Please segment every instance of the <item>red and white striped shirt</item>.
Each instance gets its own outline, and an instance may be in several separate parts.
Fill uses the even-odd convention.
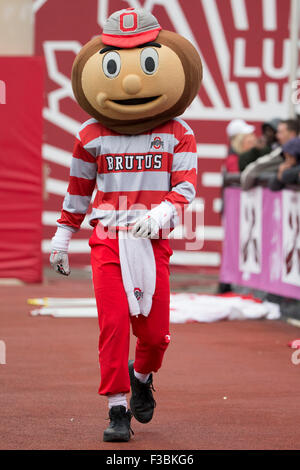
[[[150,209],[164,201],[181,207],[192,202],[196,194],[197,165],[196,142],[192,129],[181,118],[175,118],[145,133],[136,135],[122,135],[108,129],[94,119],[90,119],[82,125],[76,137],[70,172],[69,186],[64,200],[61,218],[57,221],[57,225],[67,227],[73,231],[78,231],[87,211],[93,192],[96,186],[96,193],[93,204],[93,208],[89,221],[90,225],[95,226],[99,220],[105,227],[125,227],[133,223]]]

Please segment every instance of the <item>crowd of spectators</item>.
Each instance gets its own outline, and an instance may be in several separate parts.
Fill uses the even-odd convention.
[[[251,189],[264,175],[268,186],[272,190],[280,190],[286,185],[300,185],[300,141],[299,134],[300,128],[298,119],[292,119],[282,120],[275,118],[270,121],[264,122],[261,128],[261,135],[258,137],[255,132],[255,127],[240,119],[236,119],[230,122],[226,128],[227,136],[229,140],[229,149],[225,164],[226,172],[231,173],[240,174],[241,187],[245,190]]]
[[[240,183],[243,190],[248,190],[252,188],[257,184],[262,183],[274,191],[283,189],[286,185],[298,185],[300,189],[300,139],[299,135],[300,129],[299,120],[295,119],[282,120],[275,118],[270,121],[264,122],[261,127],[261,134],[258,138],[255,131],[255,127],[240,119],[235,119],[228,124],[226,131],[229,142],[228,155],[225,162],[225,174],[224,185],[235,183]],[[225,293],[232,290],[232,285],[224,283],[219,283],[218,293]]]

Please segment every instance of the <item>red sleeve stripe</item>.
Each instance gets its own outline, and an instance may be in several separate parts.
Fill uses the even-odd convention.
[[[174,124],[175,133],[177,129],[180,128],[181,133],[188,135],[186,134],[194,135],[192,128],[182,119],[177,117],[178,118],[174,118],[175,126]]]
[[[196,153],[197,151],[196,141],[194,136],[192,135],[184,135],[181,139],[179,143],[175,146],[174,151],[174,153],[188,152],[192,152]]]
[[[73,156],[74,158],[82,160],[86,162],[95,163],[95,159],[88,151],[84,149],[82,143],[81,144],[80,140],[76,139],[75,144],[73,150]]]
[[[58,225],[64,225],[69,226],[76,229],[79,229],[82,223],[85,216],[85,214],[77,214],[71,213],[65,210],[62,210],[60,219],[57,220]]]
[[[178,171],[172,172],[171,179],[171,184],[172,188],[177,185],[185,181],[190,183],[196,186],[197,178],[196,168],[191,170],[185,171]]]
[[[169,201],[171,203],[176,206],[181,206],[189,204],[189,202],[183,195],[176,192],[172,191],[165,197],[165,200]]]
[[[95,179],[91,180],[83,178],[79,178],[74,176],[70,176],[68,190],[69,193],[73,195],[84,196],[91,196],[93,192],[95,185]]]

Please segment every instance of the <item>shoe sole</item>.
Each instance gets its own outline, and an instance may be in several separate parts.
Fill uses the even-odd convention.
[[[131,395],[130,402],[130,409],[135,419],[139,422],[143,424],[145,424],[151,421],[153,416],[153,413],[150,419],[146,420],[140,418],[138,414],[136,414],[136,411],[134,407],[133,397]],[[131,390],[132,389],[132,385],[134,378],[134,370],[133,365],[134,361],[130,360],[128,364],[129,374],[131,386]]]
[[[130,434],[127,436],[122,436],[115,434],[117,435],[112,435],[106,436],[104,433],[103,437],[103,441],[106,442],[128,442],[130,439]]]

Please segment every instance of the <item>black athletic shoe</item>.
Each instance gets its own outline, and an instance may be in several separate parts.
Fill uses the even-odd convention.
[[[153,397],[152,390],[155,391],[153,384],[153,377],[151,373],[146,383],[142,383],[135,377],[134,373],[134,369],[133,365],[134,361],[129,361],[129,372],[131,387],[132,395],[130,401],[130,408],[134,416],[139,422],[144,423],[148,423],[152,419],[154,410],[156,403]]]
[[[109,411],[109,415],[110,423],[108,427],[104,432],[103,437],[103,442],[115,442],[126,441],[126,442],[130,440],[130,433],[134,434],[130,426],[130,422],[132,417],[132,413],[123,406],[120,405],[111,407]]]

